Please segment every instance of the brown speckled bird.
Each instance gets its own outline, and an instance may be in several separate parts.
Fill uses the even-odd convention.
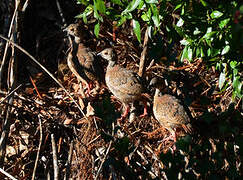
[[[85,84],[88,90],[88,95],[90,94],[91,90],[91,85],[96,82],[99,87],[99,82],[102,81],[102,77],[104,76],[104,72],[103,68],[97,59],[96,54],[93,52],[88,48],[81,42],[84,38],[84,33],[81,28],[80,25],[76,24],[71,24],[64,30],[70,35],[74,37],[74,39],[72,42],[72,46],[67,59],[67,63],[70,69],[74,74],[77,78],[80,81]]]
[[[184,108],[181,104],[179,100],[175,97],[171,95],[167,94],[161,95],[159,88],[160,88],[161,84],[158,80],[157,78],[153,78],[150,83],[150,87],[151,86],[156,88],[153,103],[153,112],[155,117],[163,127],[167,129],[171,134],[170,137],[169,137],[164,140],[171,139],[171,137],[175,143],[176,141],[176,129],[178,128],[182,128],[184,129],[186,133],[191,133],[192,129],[191,128],[190,119]]]
[[[121,120],[125,118],[129,112],[130,106],[129,108],[129,103],[133,103],[136,100],[140,100],[143,95],[143,89],[144,91],[142,84],[141,79],[136,73],[132,71],[122,67],[116,64],[116,60],[115,55],[112,48],[107,48],[102,51],[98,54],[104,59],[108,60],[108,64],[107,69],[105,76],[105,80],[108,87],[115,97],[121,101],[126,108],[125,112],[124,113],[121,118]],[[147,115],[147,109],[145,101],[143,101],[145,106],[144,109],[144,114],[139,117],[142,117],[146,115]]]

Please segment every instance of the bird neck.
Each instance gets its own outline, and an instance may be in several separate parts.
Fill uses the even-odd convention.
[[[81,39],[79,37],[75,36],[74,39],[74,40],[78,45],[81,41]]]
[[[115,65],[115,61],[109,60],[108,67],[114,67]]]
[[[71,50],[73,55],[76,55],[78,47],[78,44],[74,41],[73,41],[72,45],[71,49],[72,48]]]
[[[157,88],[156,87],[155,93],[155,97],[158,97],[160,93],[160,90]]]

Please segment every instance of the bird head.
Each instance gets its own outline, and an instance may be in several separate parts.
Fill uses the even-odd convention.
[[[102,57],[104,59],[110,61],[114,61],[115,54],[112,48],[107,48],[103,50],[99,53],[97,55]]]

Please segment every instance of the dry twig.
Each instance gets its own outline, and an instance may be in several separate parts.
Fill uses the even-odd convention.
[[[52,149],[53,157],[53,161],[54,175],[54,180],[58,180],[59,178],[58,179],[59,175],[59,170],[57,156],[56,144],[55,141],[54,134],[51,134]]]
[[[1,168],[0,167],[0,172],[9,178],[13,180],[17,180],[17,179],[5,171]]]
[[[145,58],[147,51],[148,35],[149,27],[147,27],[145,34],[143,46],[143,52],[142,50],[140,61],[138,74],[141,78],[142,77],[144,72],[145,66],[144,68],[145,62]]]
[[[38,165],[40,151],[43,137],[42,128],[42,124],[40,116],[38,116],[39,122],[40,132],[40,136],[38,149],[37,153],[34,167],[32,176],[32,180],[36,179],[35,178],[35,175],[37,167],[37,163]]]

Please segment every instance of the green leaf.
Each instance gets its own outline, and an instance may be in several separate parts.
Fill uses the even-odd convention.
[[[189,42],[185,39],[181,40],[180,43],[181,45],[185,45],[185,46],[190,44],[190,42]]]
[[[187,59],[188,55],[188,47],[190,46],[185,46],[182,52],[182,54],[180,60],[182,62],[185,60],[183,59]]]
[[[222,49],[211,48],[211,57],[214,57],[220,54],[221,50]]]
[[[175,29],[180,36],[184,37],[185,36],[185,32],[184,34],[183,29],[177,26],[174,26]]]
[[[158,0],[145,0],[146,3],[157,4],[158,2]]]
[[[233,87],[237,93],[237,94],[241,94],[242,93],[241,88],[242,90],[242,82],[240,81],[240,77],[238,76],[234,78],[233,83]]]
[[[214,11],[210,14],[211,18],[215,19],[220,17],[224,14],[222,13],[221,12],[216,10],[217,11]]]
[[[97,8],[96,1],[94,1],[94,17],[98,20],[102,19],[102,18],[99,14]]]
[[[83,18],[84,23],[87,24],[87,17],[91,14],[93,13],[93,7],[94,6],[90,5],[88,6],[87,6],[85,10],[84,9],[83,13],[82,13],[78,15],[74,17],[76,18]]]
[[[144,12],[143,13],[141,17],[143,21],[147,21],[146,22],[150,21],[151,17],[151,8],[149,8],[147,12],[142,11]]]
[[[153,22],[156,27],[159,27],[160,24],[159,13],[158,9],[155,4],[150,4],[150,9],[149,7],[150,13],[154,14],[153,15],[152,18]]]
[[[99,22],[95,25],[94,29],[94,33],[97,38],[98,38],[100,29],[100,25]]]
[[[219,27],[222,29],[223,28],[229,23],[230,19],[231,18],[226,18],[228,19],[225,19],[221,21],[220,20]]]
[[[122,16],[120,20],[118,20],[117,26],[121,26],[127,19],[126,16]]]
[[[218,31],[214,31],[206,33],[203,37],[206,39],[209,39],[213,37],[217,32]]]
[[[82,4],[86,6],[90,3],[87,1],[87,0],[77,0],[77,4]]]
[[[233,69],[233,74],[235,77],[238,73],[238,69]]]
[[[139,4],[140,4],[141,0],[133,0],[133,1],[129,3],[127,7],[121,14],[122,15],[126,14],[127,13],[131,12],[136,9]]]
[[[233,69],[236,69],[234,68],[238,65],[237,61],[231,61],[230,63],[230,67]]]
[[[133,20],[133,29],[136,36],[139,42],[141,43],[141,31],[139,22],[137,20]]]
[[[183,3],[179,4],[175,7],[173,11],[175,11],[180,8],[183,4],[181,4]]]
[[[111,2],[118,5],[123,6],[122,2],[120,1],[122,0],[111,0]]]
[[[98,0],[94,1],[98,11],[103,14],[105,14],[106,10],[105,3],[103,0]]]
[[[203,52],[203,47],[201,47],[201,57],[205,57],[204,50]]]
[[[221,72],[219,78],[219,86],[220,90],[221,90],[225,82],[226,78],[226,77],[225,73]]]
[[[197,47],[196,50],[196,57],[201,57],[201,47]]]
[[[200,1],[205,8],[206,6],[207,8],[208,4],[206,1],[202,0],[200,0]]]
[[[196,27],[197,28],[193,31],[193,35],[197,35],[201,33],[201,31]]]
[[[179,27],[183,26],[184,22],[185,21],[181,18],[180,18],[176,25],[178,27]]]
[[[157,16],[152,16],[152,19],[156,27],[159,27],[159,17]]]
[[[191,63],[193,55],[193,51],[191,47],[189,47],[188,50],[188,59]]]
[[[222,51],[221,54],[222,55],[227,54],[229,52],[230,48],[229,44],[228,46],[227,44]]]

